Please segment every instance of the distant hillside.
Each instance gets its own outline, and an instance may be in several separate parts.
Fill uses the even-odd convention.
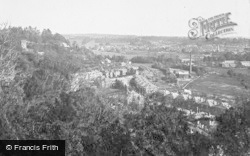
[[[83,38],[85,37],[94,38],[92,39],[97,38],[106,38],[104,37],[109,38],[134,38],[139,36],[133,35],[123,35],[107,34],[65,34],[62,36],[66,36],[64,37],[68,39],[72,38],[76,38],[83,37]]]
[[[70,41],[71,45],[75,42],[80,46],[84,46],[88,43],[93,41],[97,44],[109,44],[116,43],[114,44],[121,43],[128,43],[132,44],[139,43],[144,44],[146,45],[150,43],[159,42],[163,43],[164,42],[170,44],[176,44],[185,46],[195,45],[199,46],[204,45],[219,44],[223,44],[237,45],[241,44],[248,45],[250,44],[250,40],[249,39],[241,38],[219,38],[208,40],[204,38],[199,38],[195,40],[191,40],[187,37],[166,36],[144,36],[128,35],[124,35],[104,34],[65,34],[64,37]]]
[[[147,43],[149,41],[153,41],[162,40],[176,42],[180,40],[184,40],[187,41],[187,38],[185,37],[169,37],[149,36],[145,36],[127,35],[122,35],[104,34],[65,34],[64,37],[69,40],[72,45],[74,41],[75,42],[79,45],[84,45],[89,42],[93,41],[93,40],[98,43],[122,43],[139,42],[147,41],[144,43]]]

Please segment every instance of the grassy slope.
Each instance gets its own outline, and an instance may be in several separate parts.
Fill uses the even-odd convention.
[[[213,74],[211,75],[206,76],[208,77],[203,77],[197,80],[188,87],[188,88],[192,89],[208,94],[212,94],[223,95],[223,94],[232,96],[244,94],[245,94],[250,91],[245,90],[238,80],[234,78],[220,76],[220,75]]]

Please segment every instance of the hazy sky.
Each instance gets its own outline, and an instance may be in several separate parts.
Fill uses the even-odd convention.
[[[250,37],[250,0],[0,0],[0,22],[7,22],[13,26],[20,26],[24,27],[29,26],[37,27],[39,29],[49,28],[53,33],[56,32],[63,34],[76,34],[93,33],[116,34],[145,35],[170,36],[186,36],[189,29],[188,24],[189,19],[200,16],[204,18],[209,18],[218,14],[230,12],[232,13],[231,17],[232,21],[237,23],[237,35],[239,36]]]

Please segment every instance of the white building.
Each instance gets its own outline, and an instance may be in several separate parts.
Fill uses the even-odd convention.
[[[170,73],[175,74],[177,78],[180,78],[185,79],[189,78],[189,71],[179,69],[169,68]]]
[[[28,48],[27,47],[27,43],[29,43],[29,41],[25,40],[21,40],[21,45],[22,49],[27,50]]]
[[[250,67],[250,61],[241,61],[241,65],[246,67]]]

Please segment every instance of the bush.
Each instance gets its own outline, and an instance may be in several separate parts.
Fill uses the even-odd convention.
[[[177,81],[176,77],[172,74],[168,74],[164,77],[162,77],[162,80],[166,81],[168,83],[176,83]]]
[[[231,69],[227,71],[227,74],[231,77],[235,76],[236,75],[234,71]]]
[[[116,80],[112,87],[115,89],[126,90],[127,88],[121,81],[117,80]]]

